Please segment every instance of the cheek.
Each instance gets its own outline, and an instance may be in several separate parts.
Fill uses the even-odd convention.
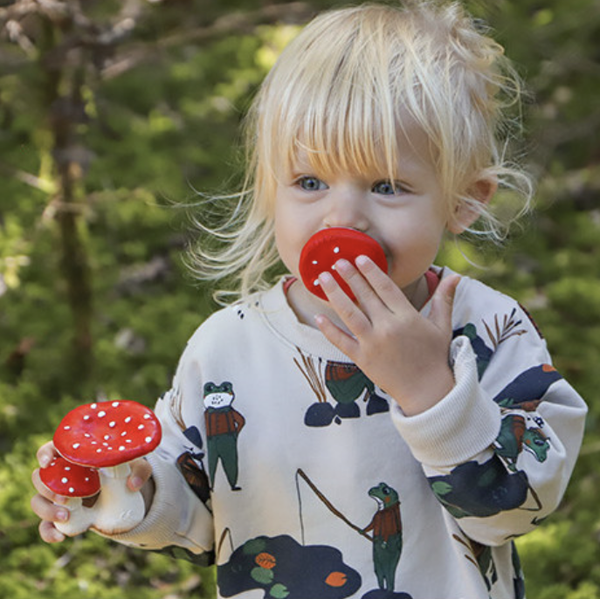
[[[281,211],[276,211],[275,226],[275,239],[276,247],[280,258],[290,273],[297,274],[298,268],[298,262],[303,243],[302,238],[300,234],[299,227],[293,225],[293,220],[286,215],[281,213]]]
[[[434,260],[437,254],[444,234],[445,228],[441,223],[430,223],[426,226],[416,224],[412,226],[400,227],[389,233],[391,241],[386,248],[390,262],[390,274],[393,279],[402,286],[410,282],[425,272]]]

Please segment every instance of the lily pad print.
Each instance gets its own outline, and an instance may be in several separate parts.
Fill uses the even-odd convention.
[[[218,566],[217,575],[220,594],[224,597],[231,597],[255,589],[263,589],[265,599],[306,599],[306,597],[317,597],[321,599],[341,599],[352,596],[361,586],[361,577],[356,571],[344,563],[341,552],[334,548],[320,545],[302,546],[286,534],[275,537],[262,536],[250,540],[235,550],[227,563]]]

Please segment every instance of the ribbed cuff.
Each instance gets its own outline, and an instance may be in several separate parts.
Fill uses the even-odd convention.
[[[391,412],[394,424],[410,448],[415,458],[423,464],[436,468],[448,467],[469,461],[492,445],[500,430],[500,408],[480,387],[478,378],[476,358],[468,338],[460,336],[453,340],[450,349],[451,365],[454,371],[455,385],[451,392],[433,407],[420,414],[408,417],[404,415],[399,406],[394,405]]]

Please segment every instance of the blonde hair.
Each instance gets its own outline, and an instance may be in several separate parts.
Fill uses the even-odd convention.
[[[505,114],[518,104],[521,89],[520,80],[501,48],[458,4],[411,0],[398,7],[380,4],[368,4],[325,12],[308,24],[283,52],[259,89],[246,119],[247,174],[241,192],[227,198],[235,204],[228,218],[218,227],[199,226],[218,240],[220,245],[212,251],[201,245],[194,252],[195,269],[200,278],[217,280],[236,275],[241,297],[266,286],[266,272],[279,262],[274,239],[274,202],[278,175],[290,170],[300,148],[307,150],[309,160],[319,173],[341,169],[357,172],[387,171],[393,179],[396,160],[396,134],[406,126],[407,117],[427,134],[441,186],[446,192],[448,215],[465,202],[480,216],[478,228],[470,231],[501,240],[508,227],[470,193],[474,183],[484,177],[518,193],[523,211],[530,205],[533,183],[524,171],[504,161],[513,119]]]

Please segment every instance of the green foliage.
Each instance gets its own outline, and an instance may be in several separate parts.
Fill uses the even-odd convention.
[[[53,546],[41,543],[29,504],[36,449],[47,439],[64,413],[74,405],[99,397],[136,399],[150,405],[166,388],[186,339],[214,307],[208,288],[194,284],[181,259],[190,238],[189,212],[199,210],[195,188],[209,192],[238,178],[237,132],[252,93],[298,24],[270,23],[277,4],[251,0],[190,0],[186,2],[144,3],[145,9],[128,39],[61,55],[44,54],[52,39],[59,43],[64,32],[31,15],[20,37],[0,39],[0,328],[0,597],[36,599],[115,599],[130,595],[142,599],[214,596],[214,572],[163,555],[127,549],[90,534]],[[527,80],[533,98],[524,106],[533,169],[541,175],[537,212],[504,248],[448,243],[441,258],[460,272],[479,278],[521,300],[530,310],[543,331],[558,368],[590,403],[586,438],[576,472],[560,510],[536,531],[518,540],[530,599],[596,599],[600,597],[600,514],[598,507],[600,432],[599,426],[600,350],[600,169],[598,165],[597,105],[600,11],[596,0],[551,1],[507,0],[491,3],[468,1],[475,14],[488,20]],[[94,367],[86,380],[79,380],[71,368],[73,319],[60,257],[61,234],[56,216],[63,208],[51,125],[57,103],[49,91],[57,72],[76,82],[76,58],[87,52],[71,154],[77,200],[77,231],[87,252],[92,285]],[[116,22],[124,2],[90,2],[86,16],[101,28]],[[336,0],[310,2],[314,10],[339,4]],[[246,17],[236,20],[236,11],[245,11]]]

